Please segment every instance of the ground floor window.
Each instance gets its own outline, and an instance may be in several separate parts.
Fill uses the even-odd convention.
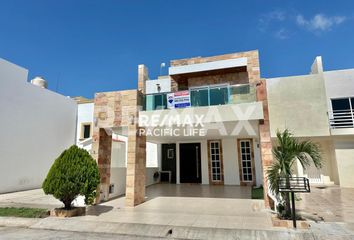
[[[252,182],[254,181],[253,170],[253,154],[252,143],[252,139],[239,139],[238,142],[239,159],[240,165],[240,172],[241,176],[240,177],[242,182]]]
[[[223,171],[222,152],[221,141],[219,140],[210,140],[209,142],[208,140],[208,145],[209,165],[209,174],[211,183],[223,183]]]

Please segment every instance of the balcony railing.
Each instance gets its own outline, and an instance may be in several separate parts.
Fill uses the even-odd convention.
[[[252,102],[256,102],[256,89],[254,85],[250,84],[243,84],[239,85],[225,86],[219,85],[203,87],[190,88],[189,91],[190,99],[190,103],[191,107],[212,106],[218,105],[235,104]],[[161,94],[148,94],[144,96],[144,110],[154,110],[167,109],[167,99],[166,97],[167,93],[163,93]]]
[[[354,128],[354,110],[353,110],[347,109],[349,110],[340,110],[330,111],[328,112],[329,118],[329,122],[330,126],[332,129],[345,128]]]

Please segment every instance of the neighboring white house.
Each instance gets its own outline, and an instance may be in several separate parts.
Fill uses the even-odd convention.
[[[317,56],[311,68],[311,73],[307,75],[273,78],[267,79],[267,89],[271,132],[271,136],[275,142],[276,130],[281,130],[286,128],[290,129],[295,136],[302,139],[308,139],[317,142],[321,147],[323,159],[323,167],[319,170],[312,166],[304,170],[299,163],[297,167],[297,175],[308,177],[312,183],[327,184],[337,184],[343,187],[354,187],[354,74],[354,69],[327,71],[323,71],[322,58]]]
[[[28,71],[27,70],[0,58],[0,130],[1,134],[0,143],[0,159],[1,163],[0,174],[0,193],[32,189],[40,187],[49,169],[54,161],[64,149],[75,143],[76,118],[77,108],[77,104],[71,99],[34,84],[41,84],[45,87],[45,81],[41,78],[36,78],[33,84],[27,83]]]
[[[84,98],[85,97],[77,97],[73,98],[75,99],[78,105],[77,123],[76,128],[76,144],[80,147],[85,149],[90,152],[92,147],[92,132],[93,116],[94,104],[92,100]]]

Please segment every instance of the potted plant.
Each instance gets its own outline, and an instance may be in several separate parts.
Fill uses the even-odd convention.
[[[58,209],[54,209],[50,214],[57,216],[63,216],[68,217],[78,215],[83,215],[85,212],[85,208],[76,208],[72,206],[73,200],[80,195],[85,197],[85,204],[88,205],[92,204],[95,200],[97,187],[100,182],[99,172],[97,164],[87,151],[74,145],[62,153],[55,161],[49,171],[42,185],[45,194],[51,194],[63,203],[65,207]]]

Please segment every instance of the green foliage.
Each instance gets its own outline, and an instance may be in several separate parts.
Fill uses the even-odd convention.
[[[261,186],[257,188],[252,188],[252,199],[264,199],[263,186]]]
[[[7,207],[3,207],[5,208],[0,208],[0,216],[11,217],[17,217],[34,218],[38,218],[47,217],[48,215],[48,211],[47,209],[31,208],[23,208]]]
[[[47,194],[51,194],[64,203],[66,209],[69,209],[73,200],[79,195],[84,195],[86,204],[92,204],[96,196],[96,191],[97,187],[100,182],[99,172],[96,161],[91,157],[89,153],[85,150],[73,145],[62,153],[55,161],[48,173],[48,174],[42,185],[43,190]]]
[[[286,129],[282,132],[277,131],[277,142],[276,146],[272,149],[274,160],[271,166],[267,171],[267,175],[269,182],[269,189],[276,195],[279,200],[284,200],[284,204],[286,209],[287,214],[289,214],[290,203],[288,194],[281,195],[278,191],[278,177],[291,177],[293,174],[293,169],[297,159],[305,170],[308,167],[312,164],[317,168],[322,168],[322,160],[321,153],[320,149],[318,145],[310,141],[300,141],[293,136],[290,131]]]

